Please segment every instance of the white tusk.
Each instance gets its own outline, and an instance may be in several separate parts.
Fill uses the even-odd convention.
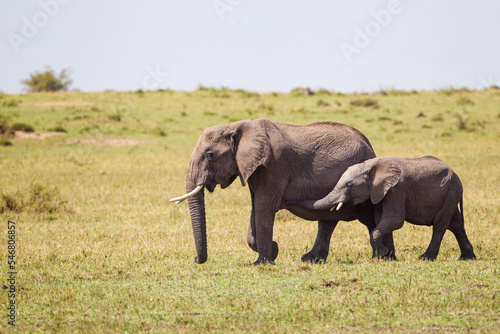
[[[336,209],[338,212],[340,210],[343,204],[341,201],[337,206]]]
[[[175,202],[175,204],[179,204],[180,203],[186,199],[193,196],[203,189],[204,186],[202,185],[198,185],[194,190],[189,193],[179,197],[170,199],[170,202]]]

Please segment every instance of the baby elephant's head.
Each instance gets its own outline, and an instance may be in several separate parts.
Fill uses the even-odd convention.
[[[387,158],[374,158],[359,164],[354,165],[348,168],[341,177],[331,194],[332,211],[335,207],[338,211],[343,204],[347,204],[354,206],[365,202],[370,199],[373,204],[379,203],[384,197],[389,189],[398,183],[401,175],[401,169],[399,165]]]

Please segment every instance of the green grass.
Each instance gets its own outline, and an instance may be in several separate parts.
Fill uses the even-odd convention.
[[[0,266],[4,283],[7,277],[7,219],[17,221],[17,332],[272,332],[500,332],[500,201],[497,194],[500,187],[500,90],[475,91],[457,90],[406,93],[395,90],[371,96],[352,94],[257,94],[241,90],[201,88],[194,92],[160,92],[44,93],[4,96],[4,100],[17,102],[0,108],[0,117],[12,124],[30,124],[38,133],[65,129],[56,136],[40,138],[5,137],[13,146],[0,146],[1,241]],[[434,154],[448,163],[459,174],[464,185],[466,229],[479,260],[458,262],[459,248],[451,233],[446,234],[436,262],[418,261],[430,241],[431,229],[407,224],[394,235],[399,262],[373,261],[366,228],[357,222],[341,222],[333,235],[328,262],[321,265],[303,264],[299,257],[313,246],[317,224],[304,221],[285,211],[278,213],[273,231],[281,250],[275,266],[250,266],[257,256],[245,243],[250,207],[249,191],[236,182],[227,189],[206,196],[209,260],[201,266],[194,263],[195,252],[187,204],[169,205],[168,199],[185,193],[184,182],[191,152],[201,132],[208,126],[262,117],[298,125],[325,119],[350,124],[368,136],[378,156],[415,156]],[[7,330],[7,291],[0,291],[0,332]],[[357,105],[357,101],[375,101],[378,107]],[[12,211],[4,200],[14,201]]]

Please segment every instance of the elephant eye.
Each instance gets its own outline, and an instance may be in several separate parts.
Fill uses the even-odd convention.
[[[346,188],[351,189],[353,185],[352,182],[348,182],[347,184],[346,182]]]
[[[208,150],[205,154],[205,156],[208,158],[206,159],[211,159],[213,156],[213,152],[209,151]]]

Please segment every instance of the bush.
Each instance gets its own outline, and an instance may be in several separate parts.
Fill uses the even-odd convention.
[[[321,89],[318,90],[317,94],[320,95],[327,95],[329,96],[333,94],[329,91],[329,90],[321,88]]]
[[[380,107],[380,106],[376,100],[370,97],[361,97],[363,98],[358,98],[350,101],[350,104],[353,106],[366,107],[370,107],[376,109]]]
[[[314,95],[314,93],[310,88],[306,87],[299,87],[292,89],[290,92],[291,95],[296,96],[310,96]]]
[[[0,139],[0,146],[12,146],[12,142],[10,140],[4,139]]]
[[[108,115],[108,119],[113,121],[120,122],[122,119],[121,115],[119,111],[118,111],[114,114]]]
[[[44,92],[67,91],[69,87],[72,83],[72,81],[69,77],[69,69],[63,69],[59,75],[60,76],[56,76],[53,70],[48,67],[44,72],[39,72],[31,73],[29,79],[21,81],[27,88],[29,92]]]
[[[260,97],[260,95],[259,93],[247,91],[243,89],[238,89],[234,91],[242,95],[242,97],[247,98],[255,98]]]
[[[469,119],[466,119],[461,115],[457,113],[455,116],[457,119],[458,124],[458,129],[462,131],[463,130],[470,130],[468,127],[468,123]]]
[[[56,127],[48,129],[49,131],[53,132],[57,132],[66,133],[67,131],[66,129],[61,126],[56,126]]]
[[[16,123],[11,126],[11,128],[15,131],[31,132],[35,132],[35,129],[30,125],[23,123]]]
[[[316,104],[317,104],[318,107],[329,106],[329,103],[325,102],[323,99],[319,99]]]
[[[161,137],[166,137],[167,135],[166,131],[159,127],[155,127],[157,128],[153,129],[153,134],[154,134]]]
[[[1,105],[5,107],[16,107],[18,106],[20,101],[13,99],[9,99],[11,100],[6,100],[2,101],[2,103]]]
[[[414,90],[410,92],[404,90],[390,89],[388,90],[381,90],[377,93],[380,95],[387,96],[403,96],[411,94],[415,94],[418,92]]]
[[[465,96],[461,97],[457,100],[457,105],[462,106],[471,105],[475,105],[475,103],[469,98]]]
[[[38,213],[71,212],[71,210],[66,207],[66,201],[61,198],[58,190],[55,188],[50,189],[34,181],[23,193],[19,190],[12,194],[4,193],[0,194],[0,213],[8,211],[19,213],[25,211]]]
[[[15,131],[17,131],[34,132],[34,128],[31,126],[27,124],[21,123],[17,123],[13,125],[9,125],[9,120],[7,116],[1,115],[0,116],[0,135],[10,137],[15,135]],[[6,146],[5,143],[4,146]]]
[[[6,116],[2,115],[0,115],[0,133],[1,135],[6,134],[8,134],[9,130],[11,130],[9,125],[8,123],[8,119]]]

